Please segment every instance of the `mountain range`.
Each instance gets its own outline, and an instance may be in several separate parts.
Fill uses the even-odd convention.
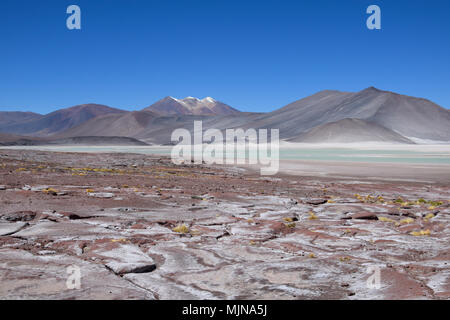
[[[171,132],[178,128],[185,128],[192,131],[194,120],[203,120],[203,131],[212,128],[223,130],[230,128],[280,129],[280,139],[293,142],[317,143],[344,142],[384,142],[401,143],[450,142],[450,111],[428,100],[399,94],[370,87],[358,92],[345,92],[330,90],[325,90],[296,101],[269,113],[242,112],[210,97],[202,99],[191,97],[180,99],[167,97],[139,111],[126,111],[97,104],[85,104],[55,111],[46,115],[27,112],[0,112],[0,141],[4,144],[17,144],[21,143],[32,144],[55,143],[61,144],[101,143],[103,137],[105,144],[117,143],[124,144],[170,144]]]

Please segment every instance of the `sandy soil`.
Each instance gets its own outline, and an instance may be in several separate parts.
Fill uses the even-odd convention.
[[[175,166],[166,158],[132,154],[106,154],[56,153],[41,151],[0,150],[0,298],[7,299],[342,299],[450,299],[450,187],[441,168],[431,168],[427,174],[423,168],[414,168],[414,177],[428,182],[371,179],[363,165],[340,166],[312,163],[281,164],[283,171],[277,176],[261,177],[253,170],[223,167],[187,165]],[[80,269],[80,287],[73,289],[67,285],[69,266]],[[379,288],[373,288],[366,283],[376,268],[380,271]],[[377,172],[385,172],[386,178],[395,177],[399,169],[380,165]]]
[[[407,144],[397,143],[366,142],[350,143],[301,143],[281,141],[280,143],[280,147],[288,149],[317,149],[338,148],[345,149],[368,150],[387,150],[404,151],[427,152],[436,152],[441,153],[450,154],[450,144],[446,143]],[[414,139],[409,137],[407,138]]]
[[[341,161],[337,162],[329,161],[315,161],[293,160],[280,160],[280,172],[285,174],[305,176],[326,176],[338,178],[340,177],[360,179],[403,181],[412,181],[428,183],[441,183],[450,185],[450,165],[444,164],[418,164],[396,163],[381,163],[355,162]]]

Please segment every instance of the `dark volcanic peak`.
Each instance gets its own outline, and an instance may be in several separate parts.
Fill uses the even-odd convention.
[[[239,111],[229,106],[210,97],[202,99],[191,97],[187,97],[183,99],[179,99],[172,97],[167,97],[144,109],[144,111],[152,111],[164,115],[228,115],[241,113]]]

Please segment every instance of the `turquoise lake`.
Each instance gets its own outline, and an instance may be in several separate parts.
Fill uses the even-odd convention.
[[[448,145],[436,146],[419,146],[407,147],[399,146],[399,150],[395,150],[393,146],[384,149],[379,147],[371,149],[367,147],[363,149],[339,147],[338,148],[316,147],[312,148],[304,147],[299,148],[291,147],[280,147],[280,160],[306,160],[368,162],[389,163],[412,163],[435,164],[450,164],[450,148]],[[146,146],[142,147],[128,146],[19,146],[13,147],[1,147],[4,149],[13,149],[36,150],[63,152],[99,152],[153,154],[155,155],[170,156],[172,148],[171,146]],[[241,158],[244,152],[239,152],[238,154]]]

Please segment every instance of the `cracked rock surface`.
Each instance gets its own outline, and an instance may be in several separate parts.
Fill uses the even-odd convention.
[[[248,169],[191,165],[174,166],[169,159],[133,154],[82,154],[35,151],[0,150],[0,298],[5,299],[450,299],[450,185],[445,183],[404,182],[283,175],[265,178]],[[80,288],[70,288],[71,266],[80,270]],[[379,282],[372,281],[375,270],[379,270]]]

